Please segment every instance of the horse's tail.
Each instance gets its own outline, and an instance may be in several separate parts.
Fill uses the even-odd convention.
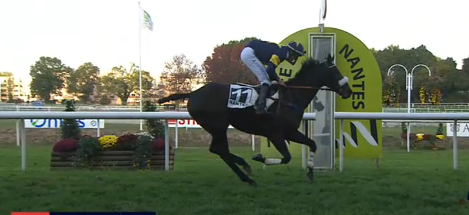
[[[178,94],[173,94],[166,97],[164,97],[158,100],[158,102],[159,104],[164,103],[170,101],[185,99],[190,98],[188,97],[192,94],[190,93],[182,93]]]

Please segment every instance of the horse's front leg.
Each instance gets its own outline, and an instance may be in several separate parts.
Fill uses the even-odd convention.
[[[291,160],[291,155],[286,145],[284,136],[279,134],[276,134],[269,138],[268,138],[283,157],[282,159],[276,158],[266,158],[261,154],[257,154],[252,157],[252,161],[253,160],[263,163],[267,165],[273,165],[286,164],[290,162]]]
[[[309,157],[307,165],[308,171],[307,175],[311,182],[313,182],[314,176],[314,158],[317,148],[315,141],[309,138],[302,133],[297,130],[296,131],[292,133],[287,135],[286,139],[290,141],[296,142],[308,146],[310,149],[309,153]]]

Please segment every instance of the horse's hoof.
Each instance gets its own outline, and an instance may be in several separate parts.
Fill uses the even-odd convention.
[[[250,166],[248,164],[247,166],[243,166],[243,170],[248,174],[246,175],[252,175],[252,171]]]
[[[313,183],[314,178],[314,174],[312,171],[307,173],[307,177],[308,177],[311,183]]]
[[[248,181],[248,183],[249,185],[254,187],[258,187],[258,184],[253,180],[252,180]]]
[[[262,162],[263,163],[265,159],[266,158],[263,158],[262,154],[258,154],[254,155],[251,159],[255,161]]]

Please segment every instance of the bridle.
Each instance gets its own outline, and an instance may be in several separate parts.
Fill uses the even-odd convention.
[[[339,93],[341,92],[340,87],[340,85],[337,90],[336,90],[329,88],[318,87],[308,86],[282,86],[280,87],[284,87],[288,89],[288,88],[299,89],[315,89],[319,90],[330,91],[334,92]],[[337,65],[331,64],[333,65],[329,65],[328,69],[335,67]]]
[[[286,105],[287,106],[294,107],[292,108],[297,109],[296,105],[292,102],[288,102],[281,99],[282,98],[281,93],[282,91],[280,90],[282,87],[285,88],[288,94],[288,97],[294,100],[297,97],[292,95],[296,95],[291,92],[290,88],[291,89],[295,89],[314,90],[321,90],[335,92],[339,94],[340,94],[342,90],[341,91],[340,86],[335,89],[319,87],[309,86],[285,86],[279,85],[279,94],[277,112],[278,114],[281,106],[280,104],[282,103]],[[329,69],[334,67],[337,65],[329,65]]]

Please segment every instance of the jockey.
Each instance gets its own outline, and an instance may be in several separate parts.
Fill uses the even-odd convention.
[[[285,60],[291,64],[294,65],[299,57],[305,55],[305,51],[301,43],[291,42],[286,46],[260,40],[253,40],[247,44],[241,53],[240,58],[244,63],[257,77],[261,85],[259,97],[255,108],[258,114],[263,114],[267,113],[266,108],[266,99],[270,84],[270,80],[275,80],[284,87],[286,85],[275,72],[276,67]]]

